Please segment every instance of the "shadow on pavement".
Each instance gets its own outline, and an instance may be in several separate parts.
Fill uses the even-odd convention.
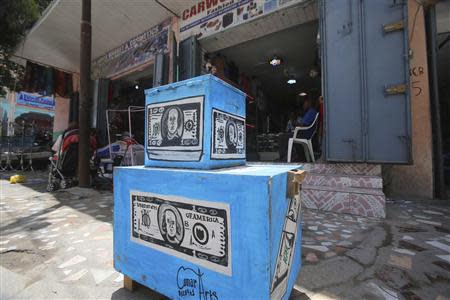
[[[124,288],[121,288],[117,290],[112,294],[111,299],[114,300],[138,300],[142,299],[142,300],[146,299],[159,300],[166,300],[170,299],[146,287],[139,284],[138,283],[136,289],[132,292],[129,291]]]
[[[0,225],[0,231],[5,234],[21,233],[25,229],[29,231],[37,231],[53,224],[48,219],[58,218],[59,214],[52,215],[53,212],[66,208],[70,208],[100,221],[112,224],[113,202],[113,196],[112,191],[100,190],[96,190],[92,188],[83,188],[75,187],[67,189],[61,189],[50,193],[46,190],[48,179],[48,173],[44,171],[27,172],[10,171],[0,174],[3,200],[7,200],[14,199],[24,209],[21,211],[9,211],[6,208],[6,213],[12,213],[15,215],[11,223],[6,222],[7,218]],[[15,184],[9,184],[10,175],[22,174],[26,176],[26,182]],[[67,210],[66,215],[70,215],[71,211]],[[31,207],[29,206],[31,202],[36,203]],[[5,210],[1,204],[0,209]]]

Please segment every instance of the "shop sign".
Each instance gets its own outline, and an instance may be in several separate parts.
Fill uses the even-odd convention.
[[[24,92],[17,93],[16,104],[19,105],[36,108],[54,111],[55,107],[55,101],[53,97],[46,97],[35,94],[32,94]]]
[[[184,10],[181,15],[180,31],[181,39],[184,39],[190,36],[196,35],[200,39],[219,32],[227,28],[233,27],[237,25],[245,23],[256,18],[306,0],[215,0],[199,0],[196,4]]]
[[[131,69],[148,62],[154,59],[155,55],[169,52],[168,41],[168,34],[170,25],[171,23],[169,18],[167,20],[150,29],[94,60],[92,64],[92,74],[94,78],[108,78],[116,75]]]

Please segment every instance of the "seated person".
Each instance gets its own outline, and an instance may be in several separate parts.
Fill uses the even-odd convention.
[[[278,135],[278,139],[279,151],[280,161],[286,161],[287,157],[288,142],[289,138],[293,137],[293,133],[294,131],[296,126],[300,126],[301,120],[302,122],[302,116],[301,118],[298,108],[297,110],[293,111],[289,114],[289,118],[286,127],[285,132]]]
[[[288,133],[292,133],[294,131],[296,123],[295,113],[293,112],[291,112],[289,116],[289,118],[286,127],[285,132]]]
[[[303,104],[304,115],[299,125],[297,125],[303,127],[307,127],[309,126],[313,123],[318,112],[317,111],[313,106],[312,103],[311,98],[306,98]],[[309,130],[300,132],[299,133],[296,138],[300,138],[309,139],[313,133],[314,132],[314,128],[310,128]]]
[[[313,106],[310,98],[306,98],[303,104],[303,109],[304,113],[303,117],[299,117],[295,118],[295,122],[292,121],[294,117],[294,113],[291,113],[287,126],[286,131],[289,133],[279,135],[279,153],[281,161],[286,161],[287,156],[288,142],[289,138],[293,137],[293,133],[296,127],[308,127],[313,123],[318,112]],[[314,127],[310,129],[298,132],[296,138],[310,139],[314,131]],[[304,160],[304,156],[301,146],[295,143],[294,147],[293,156],[297,159]],[[291,130],[293,131],[288,131],[288,129]],[[294,126],[291,125],[294,123]]]

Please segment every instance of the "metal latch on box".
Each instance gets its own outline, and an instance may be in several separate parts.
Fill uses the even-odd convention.
[[[287,198],[293,198],[300,193],[300,186],[304,180],[306,175],[306,171],[302,170],[293,170],[288,172],[287,183]]]

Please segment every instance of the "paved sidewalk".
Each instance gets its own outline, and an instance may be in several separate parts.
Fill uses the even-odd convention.
[[[298,277],[294,299],[327,299],[331,298],[348,299],[450,299],[450,206],[437,203],[419,204],[407,201],[388,202],[388,216],[386,220],[372,219],[307,210],[303,211],[303,267]],[[112,246],[112,217],[113,201],[111,192],[74,188],[49,194],[45,192],[46,173],[34,173],[26,184],[10,185],[4,173],[0,182],[0,294],[0,299],[154,299],[154,295],[145,288],[141,288],[131,294],[122,288],[123,276],[113,269]]]
[[[387,205],[387,219],[381,220],[329,213],[321,213],[314,211],[306,211],[303,216],[303,245],[302,250],[303,266],[299,274],[296,287],[305,294],[296,297],[300,299],[325,299],[329,298],[350,299],[450,299],[450,201],[444,206],[442,202],[432,202],[390,201]]]

